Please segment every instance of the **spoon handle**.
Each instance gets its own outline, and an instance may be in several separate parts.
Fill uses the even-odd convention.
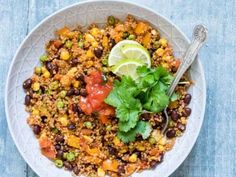
[[[183,75],[193,62],[195,59],[201,47],[202,47],[206,40],[208,31],[206,27],[202,25],[198,25],[194,28],[193,33],[193,40],[190,45],[185,54],[178,70],[175,77],[172,82],[167,92],[167,94],[170,98],[173,93],[180,80]],[[167,106],[164,110],[164,114],[166,118],[166,121],[164,126],[162,130],[162,135],[165,132],[168,126],[169,122],[169,117],[167,113]]]
[[[167,95],[170,97],[173,93],[179,81],[183,75],[193,62],[194,61],[196,57],[198,52],[205,42],[207,37],[207,32],[208,32],[207,28],[202,25],[198,25],[194,28],[193,35],[193,40],[186,52],[184,56],[183,60],[177,72],[175,77],[170,86],[167,92]]]

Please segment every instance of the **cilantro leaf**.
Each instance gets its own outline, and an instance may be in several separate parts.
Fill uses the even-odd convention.
[[[118,131],[117,135],[119,139],[120,138],[124,143],[127,143],[135,141],[137,133],[141,135],[143,139],[147,139],[149,137],[152,130],[151,126],[149,122],[141,121],[139,121],[136,126],[136,127],[132,129],[127,132]]]
[[[151,91],[147,100],[144,101],[146,101],[143,106],[146,110],[148,110],[152,112],[159,112],[163,110],[169,103],[169,98],[164,91],[160,90],[160,85],[159,87],[158,85],[154,87]]]
[[[136,128],[136,132],[140,134],[141,134],[141,135],[143,139],[147,139],[149,137],[152,130],[152,128],[149,122],[143,121],[139,121]]]
[[[142,106],[139,100],[134,99],[130,99],[129,103],[123,104],[118,106],[116,110],[116,115],[119,119],[122,122],[126,122],[130,120],[138,118],[140,111],[141,113],[142,107]]]
[[[127,143],[135,141],[136,137],[136,131],[137,130],[133,129],[128,132],[124,132],[118,131],[117,135],[119,139],[120,139],[125,143]]]

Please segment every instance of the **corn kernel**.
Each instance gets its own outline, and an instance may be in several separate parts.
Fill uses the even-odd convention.
[[[159,41],[160,43],[163,47],[167,47],[167,40],[163,38],[162,37]]]
[[[92,41],[92,45],[94,48],[98,47],[98,42],[94,41],[93,43]]]
[[[119,138],[117,137],[116,136],[113,140],[113,143],[117,146],[121,145],[119,144],[121,143]]]
[[[88,68],[90,68],[93,64],[95,62],[91,61],[87,61],[86,66]]]
[[[156,139],[152,137],[149,138],[149,143],[154,144],[156,144]]]
[[[90,49],[86,52],[86,56],[89,58],[95,57],[94,56],[94,54],[92,50]]]
[[[133,153],[135,154],[132,154],[129,158],[129,162],[136,162],[137,160],[137,154]]]
[[[79,81],[74,81],[73,84],[74,87],[77,88],[79,87]]]
[[[40,75],[42,72],[42,68],[40,67],[35,67],[34,72],[36,73],[34,74]]]
[[[37,82],[36,82],[32,84],[32,87],[33,91],[38,91],[40,88],[40,84]]]
[[[46,67],[43,66],[41,69],[42,73],[45,73],[47,71]]]
[[[64,60],[68,60],[70,58],[70,54],[69,54],[68,50],[64,49],[62,49],[60,55],[60,59]]]
[[[159,145],[158,147],[160,151],[164,151],[165,149],[163,145]]]
[[[142,145],[141,146],[140,144],[136,146],[136,149],[140,151],[145,151],[146,148]]]
[[[74,76],[77,70],[77,68],[76,67],[72,67],[67,73],[67,75]]]
[[[161,132],[157,130],[153,130],[152,135],[151,133],[151,137],[152,137],[157,141],[159,141],[162,137],[162,136]]]
[[[49,78],[50,76],[50,72],[49,71],[45,71],[43,74],[43,75],[45,78]]]
[[[98,177],[104,177],[105,175],[105,171],[101,168],[99,167],[97,171],[97,173]]]
[[[63,116],[58,119],[58,120],[62,125],[63,126],[67,126],[69,122],[68,121],[67,115],[63,115]]]
[[[167,69],[169,68],[169,65],[166,63],[163,62],[161,63],[162,67],[163,67]]]
[[[159,56],[163,56],[164,52],[165,51],[161,48],[159,48],[156,50],[156,54]]]
[[[163,145],[165,145],[167,141],[166,141],[165,137],[162,137],[158,142],[158,144]]]
[[[32,114],[35,115],[39,115],[39,110],[34,108],[32,108]]]
[[[108,46],[108,37],[104,36],[102,42],[102,46],[105,48],[109,47]]]
[[[91,34],[96,37],[98,36],[100,32],[98,28],[94,27],[96,28],[92,28],[91,30]]]
[[[88,42],[94,42],[95,40],[95,38],[90,34],[86,34],[85,37],[85,41]]]
[[[187,121],[185,117],[181,117],[181,119],[180,119],[182,124],[187,124]]]

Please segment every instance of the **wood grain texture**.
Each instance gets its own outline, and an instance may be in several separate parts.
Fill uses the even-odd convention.
[[[173,21],[190,38],[193,27],[198,23],[203,23],[209,28],[209,38],[206,46],[201,50],[200,57],[204,66],[207,84],[207,103],[204,124],[197,142],[191,153],[185,161],[171,177],[234,177],[236,174],[236,145],[235,141],[236,137],[236,121],[234,120],[236,117],[236,81],[235,83],[236,75],[236,19],[236,0],[228,0],[224,1],[220,0],[207,1],[203,0],[190,0],[186,1],[180,0],[150,0],[146,1],[140,0],[133,0],[133,1],[147,6],[162,14]],[[35,177],[37,176],[28,166],[19,154],[8,131],[7,126],[4,109],[4,90],[6,78],[6,74],[13,56],[17,48],[28,32],[44,18],[59,9],[79,1],[73,0],[21,0],[0,0],[0,37],[1,41],[0,46],[0,126],[0,177]]]

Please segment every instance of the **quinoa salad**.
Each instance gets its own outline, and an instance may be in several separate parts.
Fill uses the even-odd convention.
[[[188,106],[191,100],[191,96],[187,91],[192,83],[186,72],[171,97],[166,96],[166,92],[180,64],[180,59],[175,58],[172,47],[167,40],[160,35],[159,31],[151,26],[148,22],[138,20],[129,14],[124,22],[113,16],[109,16],[106,23],[102,28],[93,23],[85,30],[79,27],[72,29],[65,26],[55,32],[56,37],[48,42],[45,47],[45,53],[40,58],[41,66],[35,67],[33,75],[23,82],[25,93],[25,102],[26,110],[29,114],[27,122],[38,140],[42,154],[52,161],[57,168],[62,168],[71,172],[73,176],[103,177],[107,175],[112,177],[125,176],[130,176],[134,173],[153,169],[164,160],[164,156],[167,151],[171,150],[175,143],[176,138],[184,133],[191,110]],[[168,106],[167,111],[170,119],[166,132],[162,132],[166,121],[163,110]]]

